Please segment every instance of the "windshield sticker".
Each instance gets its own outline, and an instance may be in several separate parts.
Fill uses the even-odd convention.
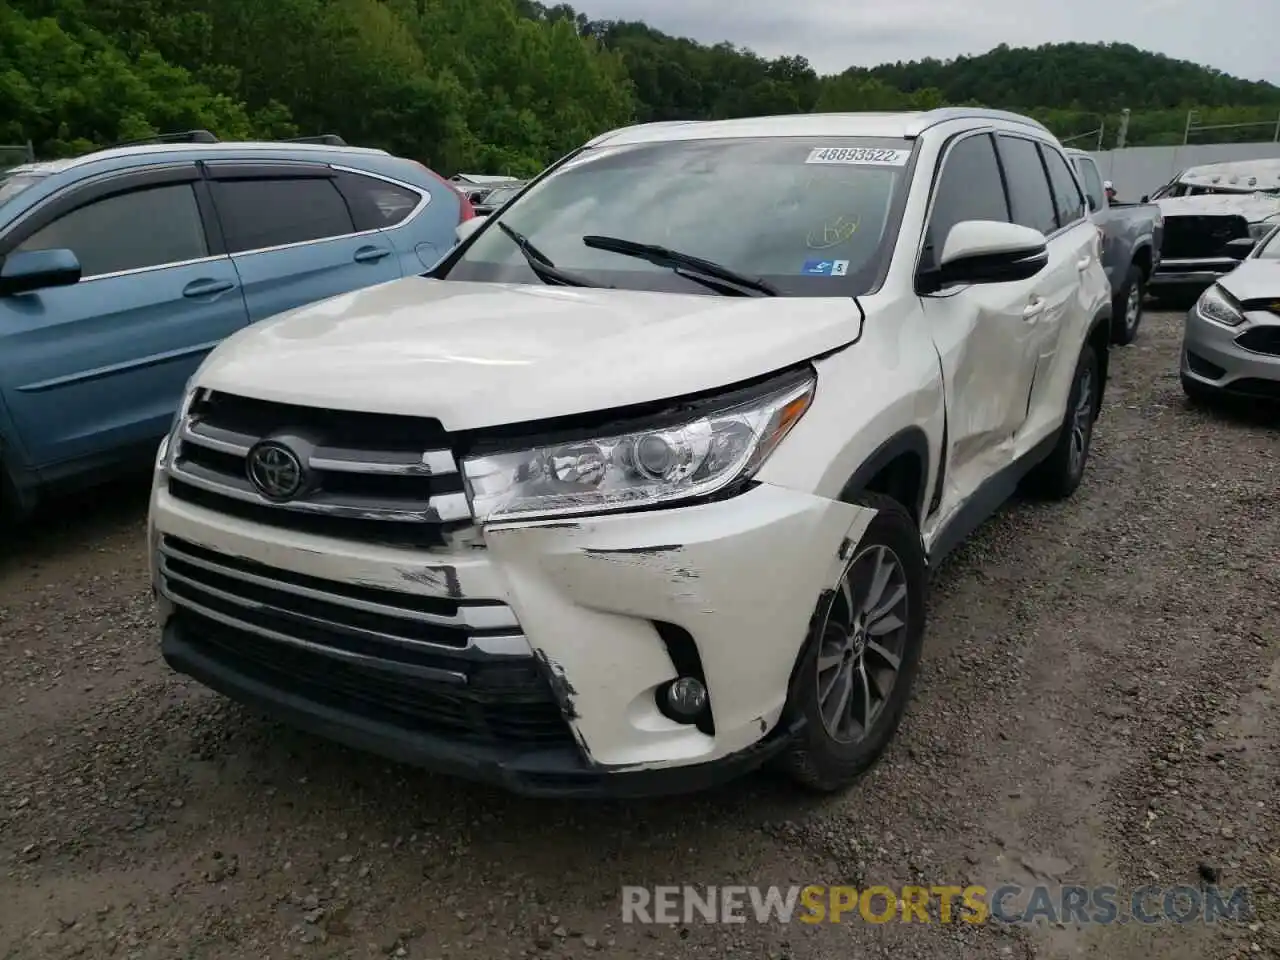
[[[813,276],[831,276],[836,277],[848,275],[849,260],[806,260],[802,269],[802,274]]]
[[[858,165],[905,166],[910,151],[885,148],[845,147],[819,147],[811,150],[805,162],[807,164],[835,164]]]

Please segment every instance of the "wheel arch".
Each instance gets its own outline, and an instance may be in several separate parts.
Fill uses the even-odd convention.
[[[919,526],[925,511],[927,488],[931,465],[928,438],[923,428],[913,425],[899,431],[880,444],[862,463],[844,484],[840,498],[848,503],[862,493],[879,493],[893,498],[905,508]]]
[[[1096,401],[1098,412],[1100,412],[1109,372],[1110,350],[1112,339],[1113,310],[1109,306],[1098,309],[1091,323],[1084,342],[1093,347],[1098,364],[1099,380]]]

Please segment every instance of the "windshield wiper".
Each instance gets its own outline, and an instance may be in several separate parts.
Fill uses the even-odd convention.
[[[496,224],[501,231],[513,241],[526,260],[530,268],[539,279],[548,284],[584,287],[597,286],[580,277],[557,268],[549,258],[534,246],[526,236],[499,220]]]
[[[586,246],[647,260],[658,266],[669,267],[680,276],[730,295],[749,296],[751,291],[758,295],[779,296],[779,290],[763,278],[752,277],[711,261],[656,245],[642,243],[614,237],[588,235],[581,239]]]

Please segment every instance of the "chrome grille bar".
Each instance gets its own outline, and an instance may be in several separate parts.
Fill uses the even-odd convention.
[[[307,599],[311,599],[346,607],[359,611],[406,619],[461,630],[507,630],[518,631],[519,625],[513,610],[505,604],[468,604],[464,601],[458,604],[457,614],[453,616],[433,613],[359,599],[233,568],[224,564],[193,555],[167,539],[160,546],[161,558],[172,558],[215,574]]]

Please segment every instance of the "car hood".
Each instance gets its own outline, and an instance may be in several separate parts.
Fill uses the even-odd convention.
[[[1227,275],[1218,280],[1218,283],[1240,302],[1247,302],[1271,299],[1280,302],[1280,260],[1262,259],[1250,259],[1244,261]]]
[[[584,288],[443,281],[412,277],[357,291],[291,311],[238,332],[213,351],[194,378],[198,386],[274,401],[347,410],[435,417],[449,430],[462,430],[604,410],[727,387],[831,351],[859,339],[862,311],[852,298],[743,298]]]
[[[1253,223],[1280,213],[1280,198],[1257,194],[1218,194],[1198,196],[1163,198],[1155,201],[1164,216],[1229,215],[1238,215]]]

